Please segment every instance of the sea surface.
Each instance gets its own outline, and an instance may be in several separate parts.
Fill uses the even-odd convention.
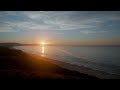
[[[82,66],[94,69],[95,70],[103,71],[108,73],[120,75],[120,46],[17,46],[13,48],[19,49],[25,52],[39,55],[45,57],[51,58],[52,59],[61,61],[80,66]]]

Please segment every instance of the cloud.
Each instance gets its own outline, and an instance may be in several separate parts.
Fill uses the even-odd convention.
[[[0,27],[0,32],[16,32],[16,30],[11,29],[13,28],[7,27]]]
[[[81,33],[94,33],[98,32],[99,34],[99,31],[93,31],[91,30],[94,29],[99,30],[100,26],[102,26],[103,23],[108,21],[110,20],[114,21],[116,20],[120,20],[120,12],[96,12],[84,11],[86,12],[78,11],[18,11],[1,11],[0,18],[1,19],[0,23],[0,27],[3,27],[0,29],[2,32],[11,31],[18,31],[18,29],[22,31],[41,31],[48,30],[48,31],[55,30],[81,30]],[[102,28],[104,28],[103,26]],[[3,28],[5,29],[2,29]]]
[[[64,33],[56,32],[53,33],[52,31],[52,34],[60,35],[64,35]]]
[[[0,30],[0,32],[16,32],[16,30]]]
[[[83,30],[85,31],[80,31],[80,33],[89,34],[100,33],[104,33],[109,31],[102,31],[90,30]]]
[[[53,30],[54,28],[54,26],[41,24],[33,22],[17,22],[15,23],[11,22],[7,22],[8,26],[12,28],[13,27],[20,28],[20,29],[25,31],[30,30],[28,31],[32,30],[34,31],[37,30]]]

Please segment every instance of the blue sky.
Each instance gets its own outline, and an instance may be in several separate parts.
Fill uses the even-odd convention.
[[[120,11],[0,11],[0,42],[10,42],[29,43],[36,43],[41,40],[45,40],[50,43],[63,43],[82,44],[120,44]]]

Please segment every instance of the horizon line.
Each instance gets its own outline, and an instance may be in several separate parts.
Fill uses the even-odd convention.
[[[120,44],[46,44],[43,46],[120,46]],[[11,42],[8,42],[4,43],[0,43],[1,44],[16,44],[21,46],[22,45],[40,45],[42,44],[34,43],[28,43],[30,44],[26,43],[28,44],[24,43],[17,43]]]

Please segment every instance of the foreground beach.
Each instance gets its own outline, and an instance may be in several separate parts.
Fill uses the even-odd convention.
[[[46,57],[42,57],[35,54],[28,54],[31,56],[38,59],[42,58],[42,60],[50,62],[55,64],[61,67],[72,71],[76,71],[82,74],[86,74],[87,75],[96,77],[100,79],[120,79],[120,75],[112,74],[101,71],[96,70],[86,67],[75,65],[68,63],[56,60],[51,59]]]
[[[116,75],[112,75],[101,72],[87,68],[83,67],[81,67],[58,61],[43,57],[31,54],[29,54],[25,53],[20,50],[12,49],[4,47],[0,47],[0,79],[97,79],[101,78],[102,79],[116,79],[120,78],[120,77]],[[78,71],[75,71],[76,70]]]

